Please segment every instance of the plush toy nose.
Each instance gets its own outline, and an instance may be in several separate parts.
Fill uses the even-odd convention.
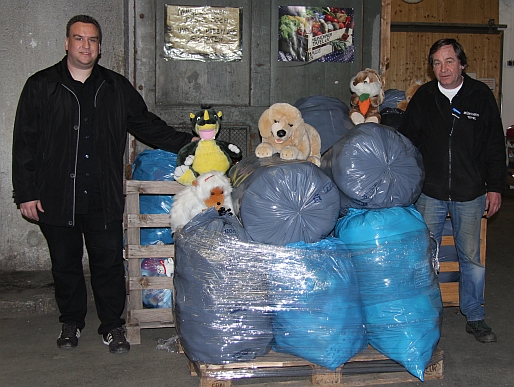
[[[277,136],[280,137],[284,137],[286,135],[286,131],[284,130],[280,130],[277,132]]]

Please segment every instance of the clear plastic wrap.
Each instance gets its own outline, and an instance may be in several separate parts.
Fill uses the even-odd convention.
[[[442,309],[441,295],[433,267],[430,236],[422,217],[413,206],[370,210],[350,209],[348,215],[338,221],[335,230],[335,237],[327,237],[316,243],[297,243],[281,246],[254,242],[235,216],[219,214],[212,208],[198,215],[175,234],[176,267],[175,272],[175,311],[177,331],[185,354],[194,362],[210,364],[246,363],[273,350],[297,356],[332,370],[345,363],[369,344],[383,354],[402,365],[412,374],[422,380],[440,336]],[[228,379],[254,376],[251,367],[238,370],[220,369],[217,377]],[[281,376],[298,376],[293,370],[282,369]],[[255,370],[262,377],[261,371]]]
[[[247,361],[267,353],[273,344],[274,350],[299,356],[330,369],[336,368],[367,346],[357,280],[348,252],[341,241],[331,238],[315,244],[297,244],[290,247],[281,247],[252,242],[234,216],[219,215],[211,209],[198,215],[176,235],[176,271],[175,276],[177,329],[185,352],[191,360],[214,364]]]
[[[397,207],[373,210],[349,209],[348,214],[339,220],[334,235],[343,241],[351,253],[352,261],[356,270],[363,306],[366,326],[369,342],[373,347],[404,366],[409,372],[423,381],[424,371],[439,340],[442,318],[442,303],[440,291],[433,265],[432,248],[430,234],[421,215],[413,206]]]
[[[248,156],[230,169],[229,174],[233,187],[232,198],[235,214],[239,216],[245,228],[254,241],[283,246],[287,244],[302,241],[311,243],[319,241],[331,233],[339,215],[340,205],[340,199],[339,192],[333,181],[314,164],[307,161],[294,160],[288,161],[280,159],[280,155],[276,154],[268,158],[258,158],[254,155]]]

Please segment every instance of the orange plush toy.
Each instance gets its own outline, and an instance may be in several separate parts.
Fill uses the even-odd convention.
[[[350,88],[352,92],[350,103],[351,105],[351,109],[349,113],[349,117],[355,125],[366,122],[380,123],[381,117],[379,107],[382,103],[384,99],[384,94],[382,82],[380,77],[376,71],[368,68],[360,72],[350,81]]]
[[[416,80],[409,86],[405,92],[405,100],[398,102],[396,108],[405,111],[412,97],[420,86],[422,85],[422,81],[418,80]]]

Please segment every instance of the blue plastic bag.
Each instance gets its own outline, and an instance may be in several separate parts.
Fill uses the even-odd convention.
[[[132,171],[132,178],[135,180],[152,181],[173,181],[177,155],[174,153],[159,149],[154,150],[145,150],[138,154],[133,162]],[[169,195],[140,195],[140,210],[141,214],[158,214],[169,213],[173,202],[173,196]],[[172,244],[173,240],[171,232],[171,228],[141,228],[140,233],[140,245]]]
[[[336,238],[328,238],[316,243],[308,244],[302,242],[288,245],[272,263],[269,277],[270,285],[270,302],[274,311],[273,315],[274,351],[286,353],[301,357],[311,362],[332,370],[342,365],[367,346],[367,339],[365,330],[363,313],[355,270],[351,262],[350,255],[344,244]]]
[[[335,229],[335,236],[339,238],[348,246],[357,275],[368,336],[370,344],[380,352],[401,364],[412,374],[423,381],[425,370],[439,341],[442,317],[442,303],[440,291],[432,261],[430,234],[420,213],[412,205],[408,207],[397,207],[371,210],[349,209],[347,215],[339,220]]]

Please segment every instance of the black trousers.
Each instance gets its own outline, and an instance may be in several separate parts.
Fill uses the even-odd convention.
[[[87,312],[87,295],[82,261],[84,242],[88,253],[92,288],[98,317],[101,323],[98,329],[99,334],[107,333],[111,330],[126,323],[122,316],[124,310],[126,298],[125,269],[123,258],[123,229],[121,220],[105,225],[102,214],[90,215],[76,215],[76,224],[73,228],[39,224],[41,230],[47,241],[50,253],[52,265],[52,273],[55,285],[55,297],[60,313],[59,322],[75,325],[80,329],[85,328],[85,319]]]

